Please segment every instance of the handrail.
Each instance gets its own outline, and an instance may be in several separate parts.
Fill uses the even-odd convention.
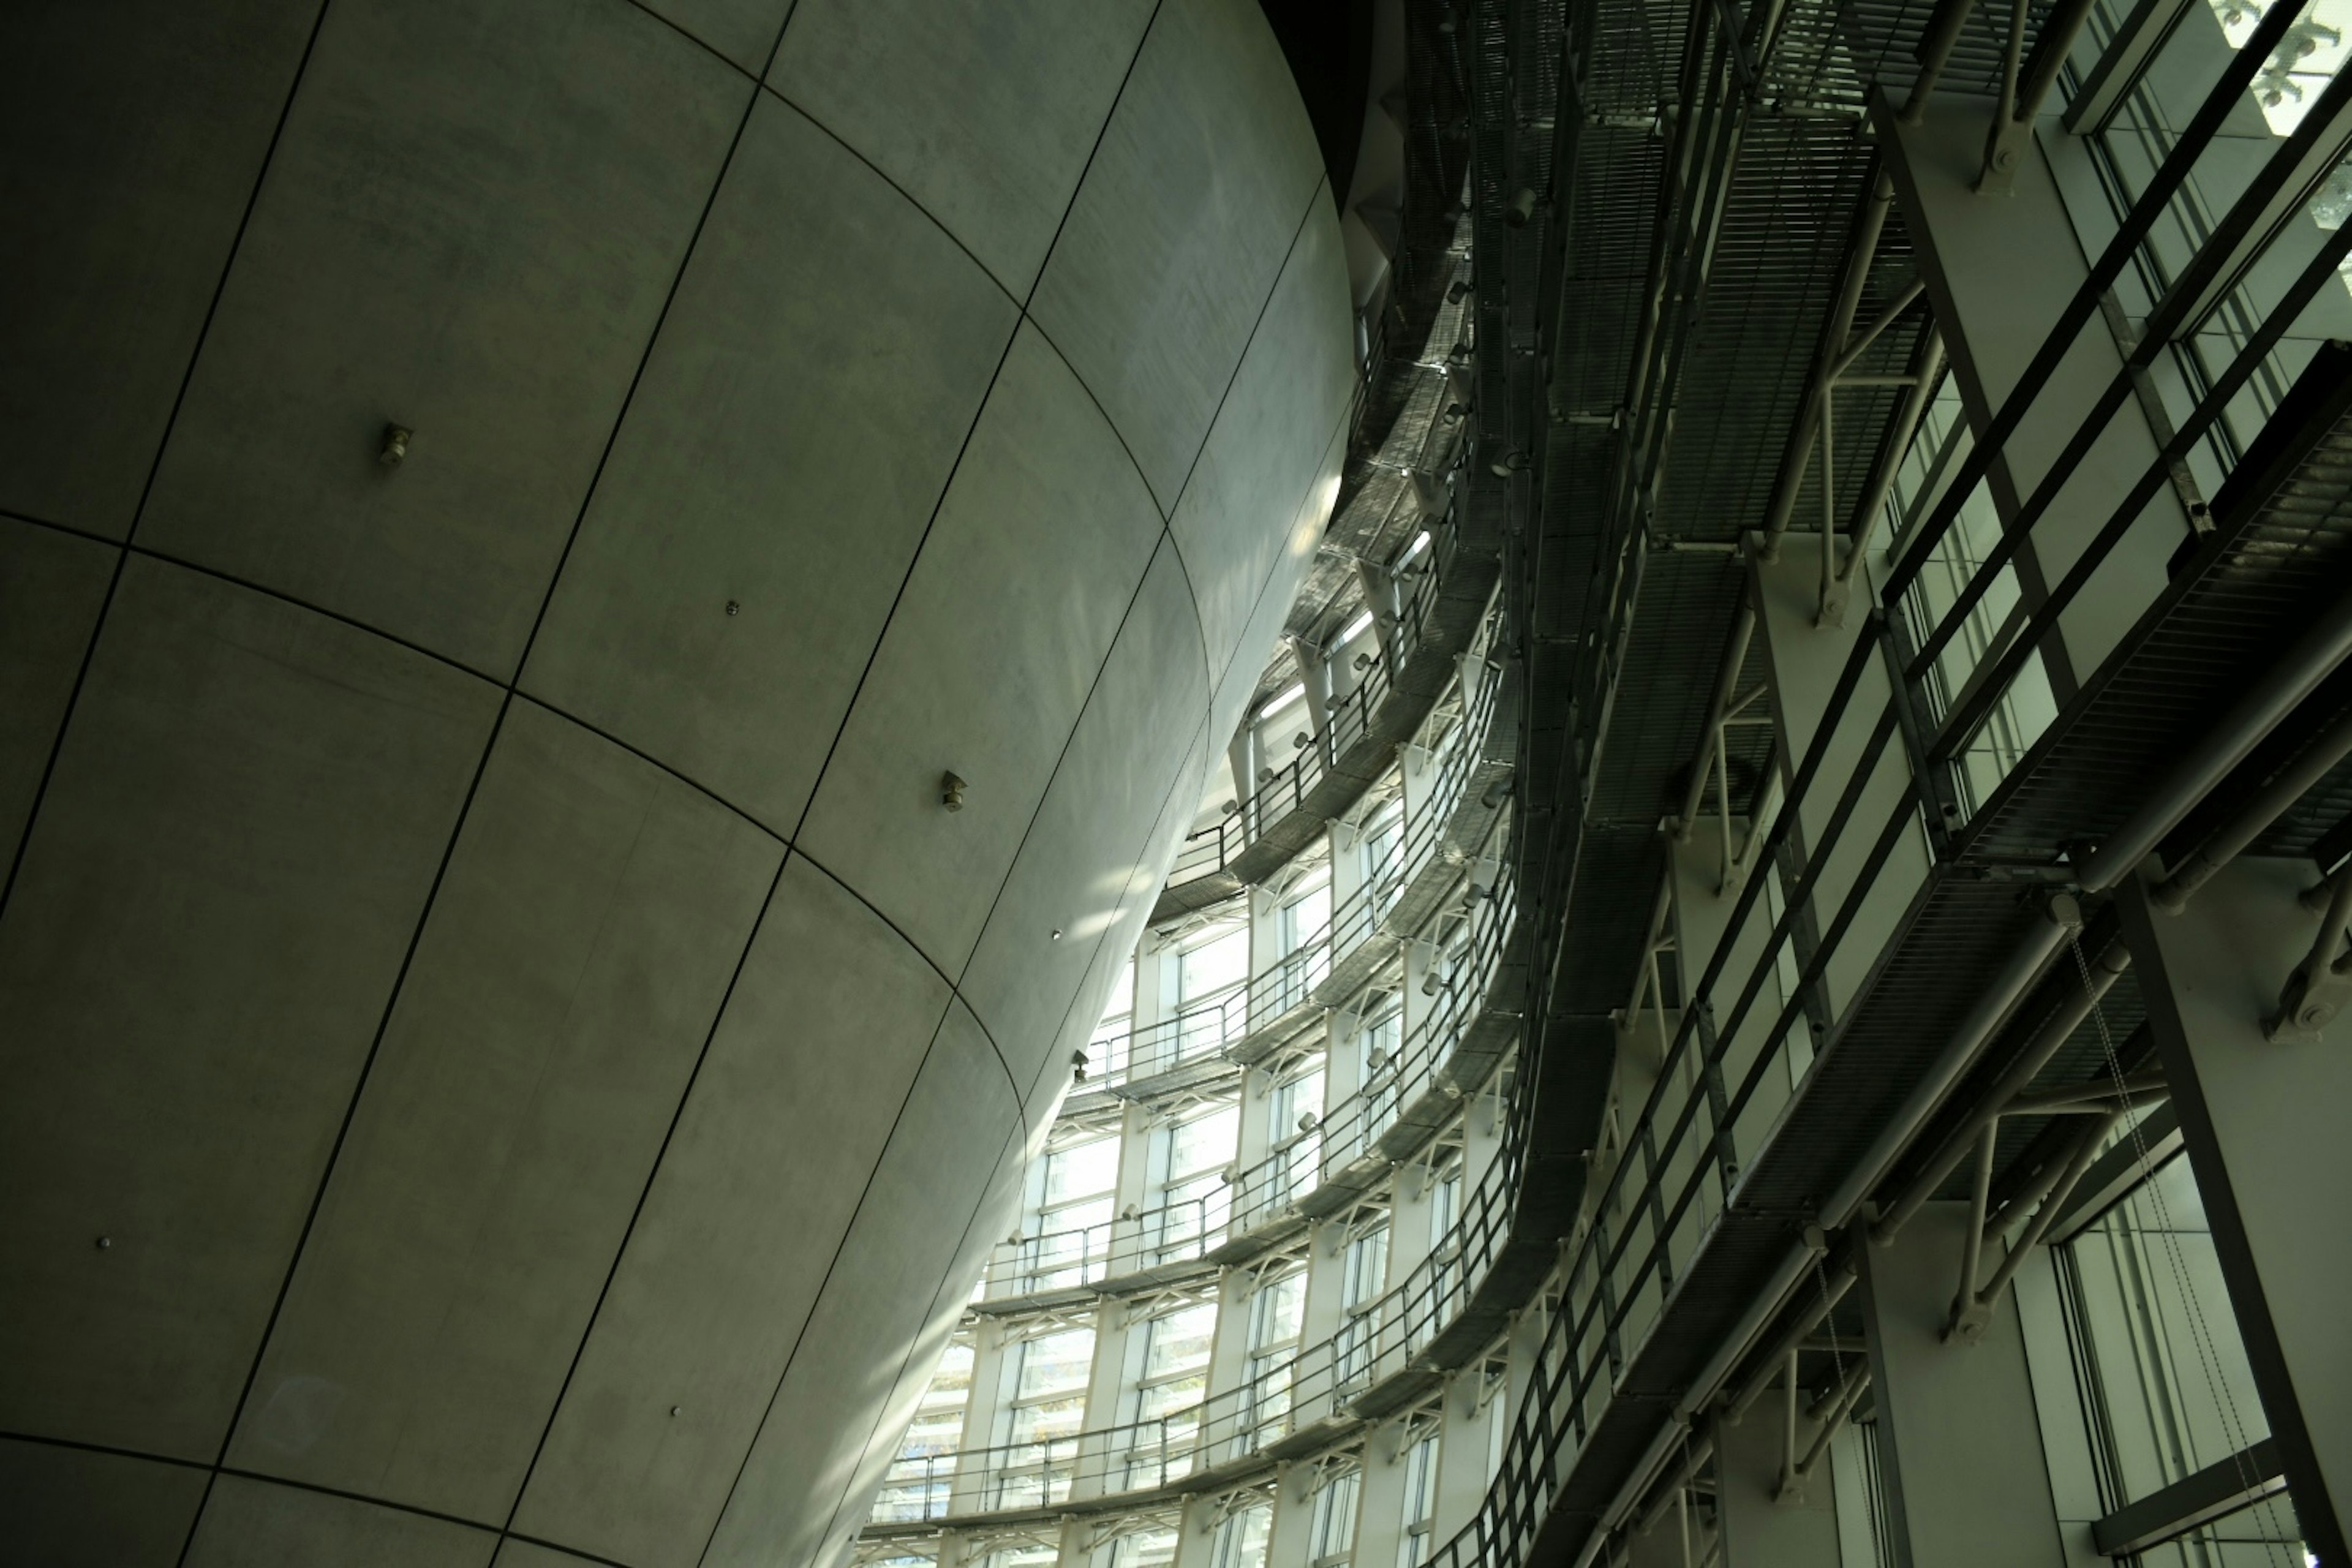
[[[1174,888],[1223,870],[1265,829],[1299,808],[1335,759],[1369,731],[1374,712],[1391,689],[1396,676],[1385,649],[1374,654],[1361,679],[1332,706],[1324,731],[1312,732],[1297,755],[1218,821],[1188,834],[1170,871],[1166,885]],[[1395,663],[1403,665],[1419,650],[1454,553],[1456,531],[1452,506],[1443,519],[1431,520],[1428,570],[1419,573],[1398,617]]]
[[[1087,1498],[1154,1490],[1184,1479],[1197,1470],[1249,1461],[1322,1420],[1349,1417],[1351,1403],[1386,1379],[1410,1369],[1412,1361],[1466,1305],[1509,1237],[1509,1206],[1517,1173],[1507,1160],[1496,1158],[1470,1194],[1445,1237],[1396,1284],[1371,1300],[1345,1309],[1346,1320],[1333,1333],[1235,1386],[1159,1416],[1055,1436],[903,1458],[892,1467],[874,1511],[876,1523],[967,1522],[978,1515],[1051,1508]]]
[[[1990,425],[1915,528],[1889,574],[1884,594],[1910,645],[1903,668],[1924,719],[1936,724],[1927,750],[1937,766],[1957,770],[1950,787],[1956,807],[1968,811],[1987,788],[1967,770],[1967,753],[1997,714],[2011,710],[2018,684],[2090,581],[2137,524],[2145,509],[2223,419],[2230,403],[2263,366],[2289,327],[2333,278],[2352,247],[2352,229],[2331,234],[2252,330],[2220,375],[2200,389],[2194,410],[2171,431],[2158,431],[2161,447],[2038,603],[2019,602],[2000,631],[1976,647],[1960,634],[1972,626],[1981,634],[1987,599],[2076,472],[2081,459],[2133,396],[2135,384],[2191,324],[2200,300],[2227,278],[2243,279],[2249,268],[2241,252],[2251,242],[2263,254],[2285,227],[2267,218],[2276,200],[2292,195],[2352,103],[2352,73],[2338,72],[2296,132],[2279,141],[2224,218],[2207,226],[2192,255],[2164,288],[2145,329],[2074,426],[2063,447],[1979,560],[1953,560],[1939,548],[2043,390],[2053,368],[2087,326],[2099,292],[2132,261],[2150,258],[2149,237],[2179,195],[2221,120],[2242,101],[2246,85],[2300,6],[2285,0],[2264,14],[2254,36],[2232,57],[2186,132],[2172,142],[2155,175],[2120,215],[2119,230]],[[2030,734],[1994,761],[1996,783],[2028,748]],[[1927,574],[1931,561],[1944,568],[1938,579]]]
[[[1311,997],[1327,1002],[1335,998],[1316,995],[1319,980],[1302,984],[1300,976],[1327,973],[1378,931],[1391,906],[1382,898],[1412,885],[1431,863],[1463,804],[1463,789],[1475,771],[1493,718],[1501,679],[1492,667],[1480,664],[1476,691],[1466,694],[1463,717],[1439,742],[1428,805],[1409,822],[1395,859],[1401,872],[1390,881],[1370,878],[1331,911],[1321,932],[1269,966],[1166,1019],[1097,1040],[1110,1061],[1099,1073],[1091,1069],[1085,1092],[1117,1089],[1227,1052],[1256,1028],[1265,1027]]]
[[[1396,1058],[1319,1121],[1315,1130],[1286,1140],[1211,1194],[1092,1225],[1000,1244],[989,1264],[987,1300],[1103,1285],[1120,1277],[1186,1262],[1201,1262],[1262,1226],[1286,1219],[1303,1200],[1370,1152],[1403,1110],[1434,1088],[1485,1010],[1517,911],[1513,869],[1506,865],[1489,896],[1473,899],[1467,938],[1451,969],[1438,978],[1438,1002],[1400,1045]],[[1297,1151],[1310,1146],[1318,1180],[1312,1189],[1298,1184]]]

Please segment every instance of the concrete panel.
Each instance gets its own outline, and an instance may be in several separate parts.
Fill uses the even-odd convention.
[[[221,1443],[492,724],[499,693],[449,667],[293,605],[179,568],[136,557],[127,563],[0,932],[0,1249],[9,1259],[10,1288],[0,1298],[0,1426],[210,1461]]]
[[[1040,1152],[1065,1096],[1074,1085],[1073,1058],[1087,1046],[1102,1016],[1117,972],[1132,957],[1192,816],[1210,758],[1204,725],[1195,735],[1160,816],[1138,858],[1087,973],[1064,1016],[1052,1046],[1044,1054],[1024,1091],[1024,1120],[1029,1139],[1031,1159]]]
[[[2345,1302],[2352,1256],[2342,1244],[2346,1206],[2352,1202],[2352,1149],[2342,1131],[2352,1099],[2352,1018],[2338,1014],[2308,1040],[2265,1039],[2263,1021],[2275,1015],[2288,979],[2308,957],[2322,923],[2297,898],[2313,879],[2309,860],[2244,856],[2216,875],[2180,916],[2154,913],[2136,883],[2119,900],[2149,1015],[2233,1311],[2271,1433],[2277,1439],[2306,1542],[2323,1563],[2342,1560],[2352,1504],[2352,1335],[2347,1335]],[[2209,1315],[2224,1308],[2208,1286],[2200,1309]]]
[[[863,894],[948,973],[964,964],[1143,577],[1162,530],[1150,495],[1107,422],[1044,337],[1026,325],[1020,331],[898,604],[796,842]],[[941,808],[940,776],[950,768],[970,784],[961,812]]]
[[[0,865],[12,860],[25,831],[98,623],[120,552],[93,541],[0,517]]]
[[[1237,731],[1264,669],[1264,660],[1286,624],[1291,605],[1323,534],[1338,496],[1349,428],[1348,416],[1343,414],[1332,427],[1311,485],[1293,518],[1284,545],[1273,560],[1242,633],[1226,650],[1215,683],[1209,716],[1209,734],[1221,749]]]
[[[1000,1150],[993,1174],[983,1184],[980,1200],[951,1265],[908,1353],[898,1382],[884,1403],[863,1456],[857,1461],[824,1544],[820,1545],[813,1561],[818,1563],[839,1563],[841,1545],[866,1521],[885,1474],[896,1458],[919,1401],[929,1386],[994,1244],[1016,1223],[1028,1155],[1017,1133]]]
[[[1015,1082],[1032,1082],[1101,942],[1115,921],[1145,843],[1136,825],[1154,820],[1205,706],[1206,678],[1190,595],[1172,546],[1162,543],[992,914],[958,988],[1003,1051]]]
[[[1972,428],[1981,431],[2010,395],[2089,270],[2039,141],[2020,157],[2011,190],[1990,203],[1974,190],[1991,100],[1944,94],[1933,100],[1921,122],[1888,138],[1887,169],[1895,182],[1906,230],[1917,237],[1920,274],[1952,363]],[[2074,679],[2086,679],[2166,584],[2169,556],[2189,533],[2178,493],[2162,486],[2059,621]],[[2128,400],[2078,461],[2021,552],[2026,573],[2053,585],[2073,567],[2122,497],[2158,458],[2158,443],[2136,405]],[[2122,371],[2113,337],[2095,328],[2077,336],[2002,452],[1992,483],[2005,521],[2057,464],[2086,410]]]
[[[462,831],[230,1453],[230,1463],[498,1525],[506,1520],[782,858],[782,846],[732,812],[628,752],[524,700],[511,708]]]
[[[803,857],[788,860],[520,1502],[515,1528],[533,1536],[650,1568],[693,1563],[704,1546],[898,1117],[949,1001],[948,985],[885,923]]]
[[[1160,9],[1039,282],[1031,310],[1121,431],[1164,511],[1173,508],[1322,174],[1319,153],[1278,45],[1253,0],[1168,0]]]
[[[745,1568],[778,1562],[819,1562],[854,1480],[864,1479],[869,1494],[880,1473],[861,1463],[915,1347],[944,1315],[950,1324],[971,1290],[982,1254],[965,1245],[982,1197],[996,1185],[1018,1140],[1005,1137],[1007,1123],[1017,1124],[1018,1104],[998,1054],[967,1008],[950,1005],[790,1362],[703,1563],[709,1568]],[[941,1274],[947,1258],[967,1265],[967,1272]]]
[[[534,1542],[508,1537],[501,1540],[491,1568],[604,1568],[592,1560],[560,1551]]]
[[[1793,1498],[1777,1496],[1784,1446],[1782,1393],[1777,1388],[1740,1423],[1719,1422],[1716,1429],[1717,1514],[1727,1568],[1837,1568],[1842,1559],[1838,1511],[1832,1466],[1824,1458]],[[1816,1438],[1819,1427],[1801,1412],[1796,1433],[1802,1455]]]
[[[793,833],[1011,336],[1018,312],[975,263],[880,177],[790,107],[764,98],[751,118],[562,575],[524,681],[529,690],[674,767],[788,837]]]
[[[961,241],[1015,298],[1027,298],[1100,135],[1154,7],[1150,0],[1060,0],[1014,6],[982,0],[802,0],[768,79],[772,86],[878,168]]]
[[[645,8],[662,17],[755,79],[770,61],[787,17],[794,12],[793,0],[649,0]]]
[[[46,1568],[175,1568],[205,1495],[207,1472],[200,1468],[40,1443],[0,1438],[0,1521],[5,1521],[6,1561]]]
[[[1354,380],[1348,280],[1339,224],[1328,201],[1318,200],[1311,206],[1170,525],[1184,560],[1200,610],[1212,672],[1223,674],[1290,537],[1290,527],[1315,488],[1324,447],[1349,407]]]
[[[454,1521],[226,1473],[215,1480],[185,1558],[185,1568],[290,1568],[299,1564],[334,1564],[336,1568],[488,1568],[498,1537]]]
[[[1956,1288],[1969,1205],[1939,1202],[1924,1206],[1890,1245],[1857,1248],[1889,1531],[1895,1539],[1896,1560],[1916,1568],[1975,1568],[1993,1563],[2021,1568],[2064,1568],[2069,1560],[2056,1520],[2013,1292],[2003,1294],[1982,1341],[1972,1345],[1941,1341]]]
[[[358,0],[329,14],[191,382],[139,534],[140,542],[313,603],[505,679],[515,668],[751,92],[739,75],[625,0],[518,0],[500,5]],[[376,461],[387,421],[416,431],[404,463]]]
[[[508,1537],[501,1540],[491,1568],[600,1568],[593,1561],[536,1543]]]
[[[12,8],[0,69],[0,509],[121,540],[128,532],[320,7],[320,0],[224,0],[194,7],[170,0],[117,1]]]

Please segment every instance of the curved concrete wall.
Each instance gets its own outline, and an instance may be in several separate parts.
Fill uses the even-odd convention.
[[[0,1506],[16,1559],[52,1563],[736,1564],[824,1562],[854,1530],[1087,1032],[1264,656],[1334,496],[1352,377],[1342,247],[1304,112],[1253,0],[223,0],[36,6],[0,58],[0,844],[11,858],[0,931]],[[387,422],[415,429],[404,462],[376,461]],[[941,809],[946,770],[971,781],[962,811]]]

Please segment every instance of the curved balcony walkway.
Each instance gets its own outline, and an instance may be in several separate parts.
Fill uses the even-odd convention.
[[[1465,544],[1453,511],[1431,525],[1430,568],[1419,575],[1398,618],[1392,655],[1385,647],[1355,688],[1333,705],[1328,724],[1296,758],[1219,822],[1188,837],[1150,916],[1153,923],[1212,906],[1262,880],[1297,857],[1331,820],[1347,811],[1393,764],[1398,748],[1421,728],[1455,675],[1457,662],[1472,647],[1492,605],[1500,575],[1499,552]]]
[[[1515,883],[1496,848],[1507,807],[1487,798],[1497,767],[1487,752],[1508,730],[1498,676],[1480,664],[1475,695],[1437,760],[1431,806],[1406,839],[1404,876],[1385,893],[1370,883],[1337,913],[1321,939],[1220,1000],[1140,1032],[1164,1048],[1202,1041],[1202,1056],[1146,1077],[1126,1077],[1088,1091],[1100,1104],[1193,1092],[1274,1053],[1359,994],[1439,918],[1447,899],[1467,896],[1459,941],[1444,932],[1441,965],[1431,975],[1435,998],[1388,1062],[1308,1131],[1290,1138],[1213,1194],[1077,1229],[1000,1244],[988,1268],[989,1293],[974,1310],[1008,1316],[1163,1287],[1260,1255],[1360,1198],[1423,1151],[1494,1076],[1515,1034],[1518,954]],[[1245,1026],[1252,995],[1259,1001],[1259,1026]],[[1065,1117],[1091,1109],[1080,1101]]]
[[[1507,1137],[1446,1238],[1390,1290],[1355,1312],[1339,1331],[1244,1384],[1159,1417],[1056,1437],[901,1460],[893,1469],[861,1540],[907,1542],[950,1530],[985,1532],[1089,1515],[1141,1512],[1195,1494],[1251,1485],[1283,1466],[1349,1447],[1375,1424],[1426,1400],[1454,1373],[1487,1352],[1534,1283],[1504,1268],[1522,1164],[1517,1144]],[[1496,988],[1516,990],[1524,977],[1511,973]]]

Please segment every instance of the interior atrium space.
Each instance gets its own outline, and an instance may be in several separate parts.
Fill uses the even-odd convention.
[[[0,49],[0,1568],[2352,1568],[2352,0],[32,0]]]

